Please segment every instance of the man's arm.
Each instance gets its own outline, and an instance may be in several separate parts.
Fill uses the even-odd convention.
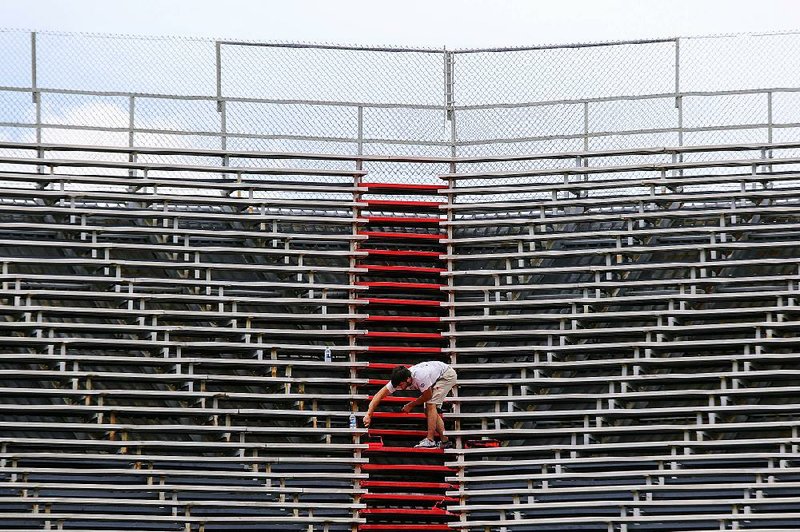
[[[386,396],[391,394],[386,386],[385,386],[379,390],[370,402],[367,412],[364,417],[363,420],[365,426],[369,427],[371,420],[371,416],[379,404]]]
[[[430,387],[417,398],[402,407],[402,411],[405,413],[410,413],[411,410],[418,405],[426,402],[430,400],[432,396],[432,387]]]

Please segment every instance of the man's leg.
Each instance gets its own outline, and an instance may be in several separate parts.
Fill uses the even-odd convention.
[[[425,404],[427,423],[427,438],[432,441],[434,440],[435,433],[441,423],[441,419],[437,412],[436,405],[433,403],[429,402]]]
[[[442,416],[437,411],[436,416],[436,431],[441,437],[442,443],[447,442],[449,438],[445,434],[445,428]]]
[[[446,396],[455,385],[457,376],[455,371],[452,368],[447,370],[439,380],[434,384],[431,398],[425,405],[428,424],[428,439],[432,439],[436,433],[440,434],[442,443],[448,442],[449,438],[444,434],[445,428],[443,418],[439,412]]]

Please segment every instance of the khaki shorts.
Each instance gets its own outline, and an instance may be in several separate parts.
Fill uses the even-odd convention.
[[[438,406],[436,407],[441,407],[446,396],[454,386],[456,384],[457,376],[456,372],[451,367],[443,373],[443,374],[434,384],[432,387],[432,398],[425,404],[432,403]]]

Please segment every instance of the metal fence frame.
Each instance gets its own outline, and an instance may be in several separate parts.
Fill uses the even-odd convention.
[[[110,91],[80,90],[40,86],[41,63],[37,56],[37,32],[30,32],[30,87],[12,86],[0,87],[0,91],[30,93],[35,109],[33,123],[0,122],[0,127],[31,129],[35,131],[35,141],[41,144],[43,131],[48,129],[97,131],[128,133],[128,147],[136,147],[135,134],[152,133],[218,138],[220,149],[227,150],[231,138],[343,143],[352,147],[348,154],[363,155],[368,144],[380,145],[385,152],[387,146],[423,146],[449,153],[450,157],[469,155],[463,150],[498,143],[520,143],[546,141],[581,141],[584,151],[603,149],[590,145],[590,141],[607,137],[621,137],[646,134],[674,134],[676,141],[669,145],[685,146],[685,134],[695,132],[763,130],[765,135],[763,141],[772,142],[775,130],[800,127],[800,121],[776,122],[774,118],[774,95],[800,92],[800,87],[773,87],[719,91],[687,91],[682,89],[684,72],[681,66],[681,42],[687,38],[676,38],[509,48],[453,49],[370,47],[283,43],[263,43],[228,40],[213,40],[214,54],[215,87],[209,87],[208,94],[182,95],[128,91]],[[437,104],[327,100],[248,98],[224,94],[225,65],[223,51],[229,47],[251,47],[273,49],[302,49],[383,54],[404,53],[440,55],[442,59],[441,88],[441,102]],[[540,51],[647,45],[659,43],[674,44],[673,64],[667,65],[674,80],[674,91],[632,95],[620,95],[506,103],[459,104],[459,77],[456,69],[459,59],[472,54],[510,54]],[[280,133],[274,135],[229,131],[228,107],[235,103],[246,103],[353,109],[356,123],[347,125],[353,132],[352,136],[301,135]],[[558,106],[582,106],[582,130],[569,133],[552,132],[503,138],[468,139],[459,134],[458,124],[461,116],[471,111],[513,109],[554,108]],[[128,127],[57,124],[44,123],[42,119],[42,96],[46,94],[128,98]],[[197,101],[214,102],[220,118],[219,129],[206,131],[164,130],[137,126],[137,100],[144,98],[178,101]],[[441,111],[444,133],[439,140],[408,138],[369,138],[364,131],[364,112],[369,109],[403,109],[411,111]],[[676,114],[668,127],[662,127],[609,130],[592,126],[591,111],[596,104],[612,102],[645,102],[660,99],[674,99]],[[745,95],[759,95],[764,98],[766,115],[756,123],[686,126],[685,105],[686,98],[709,98]]]

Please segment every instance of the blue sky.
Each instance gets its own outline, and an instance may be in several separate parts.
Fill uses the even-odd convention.
[[[146,35],[172,35],[237,38],[265,41],[289,41],[397,45],[459,48],[634,39],[638,38],[800,30],[800,5],[794,0],[531,0],[406,0],[402,1],[358,0],[64,0],[0,0],[0,27],[36,30]]]

